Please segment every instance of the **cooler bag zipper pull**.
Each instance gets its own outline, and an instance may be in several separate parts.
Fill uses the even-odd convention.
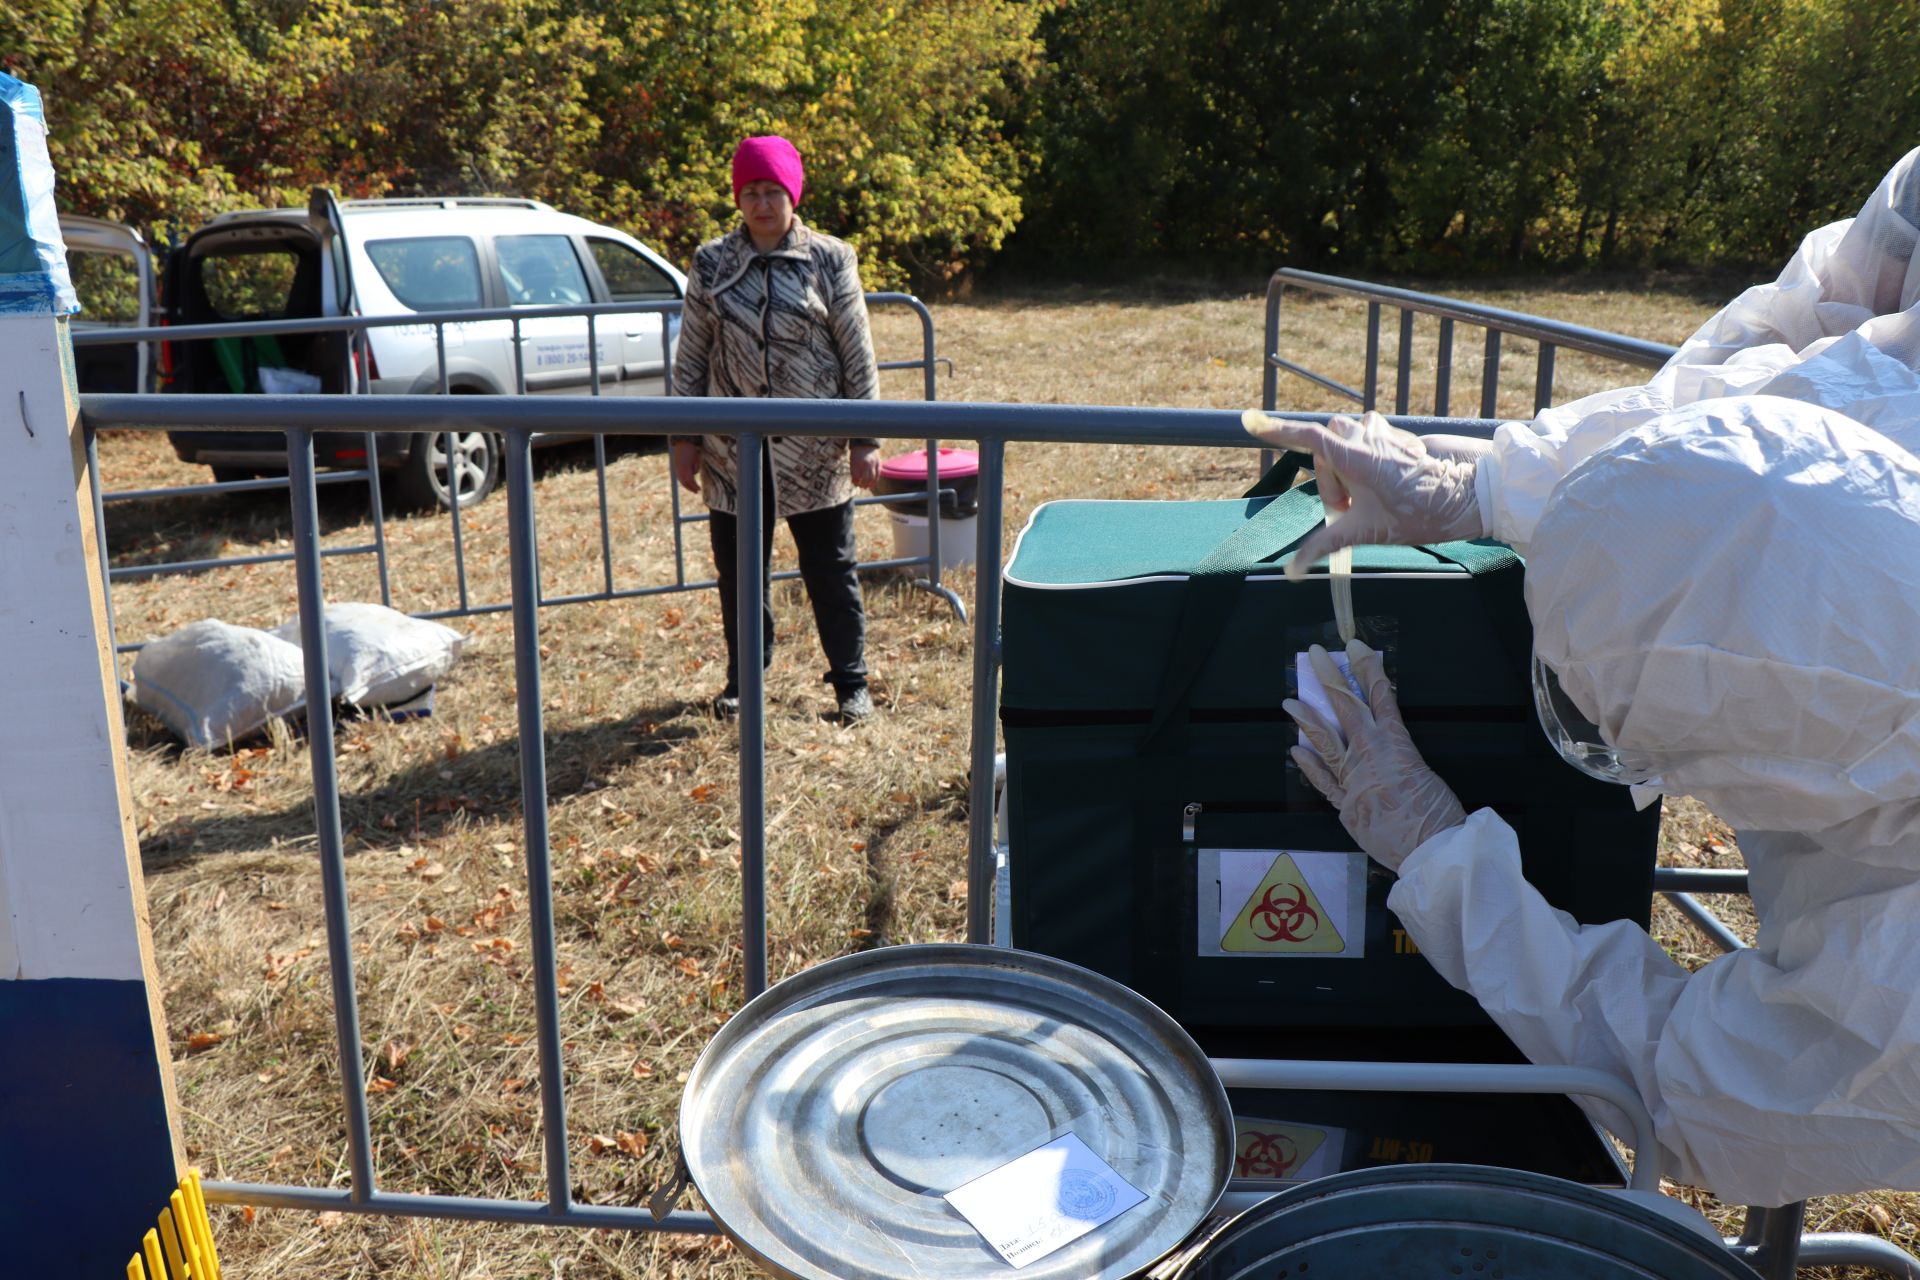
[[[1202,804],[1198,802],[1190,802],[1183,808],[1182,831],[1182,840],[1187,843],[1193,843],[1196,839],[1196,827],[1197,819],[1203,808]]]

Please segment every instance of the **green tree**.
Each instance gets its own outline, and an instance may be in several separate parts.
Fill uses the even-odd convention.
[[[907,0],[881,7],[858,0],[801,0],[776,7],[736,0],[636,0],[607,14],[610,32],[623,47],[593,81],[607,124],[596,167],[613,183],[608,204],[624,218],[684,252],[733,223],[729,157],[743,135],[776,132],[792,138],[807,160],[809,186],[801,212],[811,223],[858,244],[870,284],[944,278],[998,248],[1021,214],[1017,185],[1029,162],[1000,126],[1038,58],[1033,7],[1013,0]]]

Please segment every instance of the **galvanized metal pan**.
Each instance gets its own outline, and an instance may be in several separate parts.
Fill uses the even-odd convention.
[[[1112,1280],[1135,1275],[1171,1250],[1207,1216],[1226,1186],[1232,1161],[1232,1120],[1226,1093],[1198,1045],[1154,1004],[1111,980],[1058,959],[994,947],[947,944],[885,948],[823,963],[771,988],[735,1015],[706,1048],[689,1077],[680,1109],[684,1166],[716,1220],[768,1273],[792,1280],[961,1280],[1018,1275],[1023,1280]],[[948,1192],[1070,1131],[1148,1199],[1050,1255],[1012,1268],[943,1197]]]
[[[1555,1280],[1761,1280],[1756,1272],[1730,1253],[1705,1218],[1683,1204],[1653,1194],[1597,1189],[1531,1172],[1466,1165],[1386,1166],[1340,1174],[1295,1187],[1259,1204],[1153,1272],[1154,1280],[1272,1280],[1276,1277],[1464,1276],[1469,1280],[1551,1277]]]

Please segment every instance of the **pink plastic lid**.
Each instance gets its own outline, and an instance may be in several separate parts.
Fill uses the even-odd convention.
[[[937,476],[944,478],[964,478],[978,475],[979,467],[977,451],[943,448],[937,450]],[[881,463],[880,474],[890,480],[905,480],[924,479],[928,470],[925,449],[886,459]]]

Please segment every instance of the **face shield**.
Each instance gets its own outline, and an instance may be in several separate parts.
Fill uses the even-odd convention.
[[[1544,733],[1564,760],[1584,774],[1601,781],[1638,787],[1658,782],[1662,766],[1653,753],[1620,748],[1607,744],[1600,728],[1580,710],[1562,688],[1555,672],[1535,654],[1530,667],[1535,710]]]

